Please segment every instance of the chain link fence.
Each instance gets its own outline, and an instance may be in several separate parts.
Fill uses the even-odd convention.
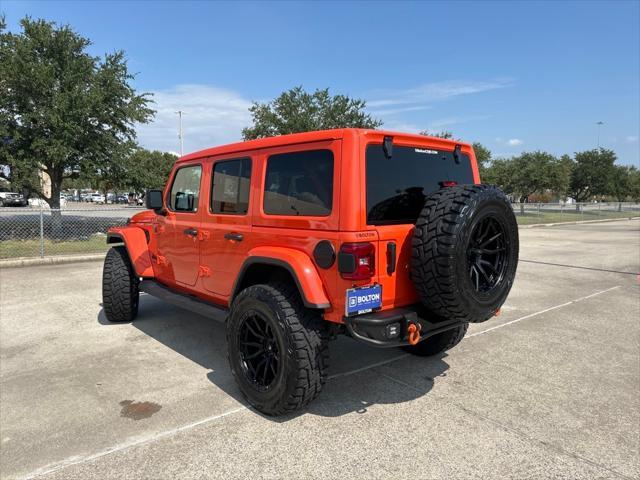
[[[606,219],[627,218],[640,216],[640,203],[628,202],[601,202],[599,203],[513,203],[512,206],[517,217],[519,224],[524,225],[529,224],[554,223]]]
[[[109,227],[127,224],[127,219],[143,209],[132,207],[111,205],[99,206],[78,203],[59,209],[50,209],[43,205],[34,205],[17,208],[0,208],[0,259],[97,253],[107,251],[106,234]]]
[[[143,208],[120,205],[107,205],[101,206],[79,203],[69,203],[67,207],[51,210],[45,205],[34,205],[18,208],[0,208],[0,259],[96,253],[107,251],[106,234],[109,227],[127,224],[127,220]],[[588,220],[640,217],[640,203],[586,203],[582,204],[540,203],[513,203],[513,209],[520,224],[555,223]]]

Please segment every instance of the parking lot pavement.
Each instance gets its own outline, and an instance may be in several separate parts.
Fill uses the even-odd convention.
[[[640,291],[640,221],[618,222],[521,230],[521,260],[514,289],[500,316],[484,324],[472,325],[466,339],[447,355],[423,360],[395,350],[374,350],[343,337],[331,344],[331,377],[320,397],[300,415],[269,419],[246,407],[228,371],[223,326],[143,295],[138,320],[132,324],[107,325],[100,307],[101,263],[85,263],[0,270],[0,471],[3,478],[87,479],[92,478],[518,478],[640,478]]]

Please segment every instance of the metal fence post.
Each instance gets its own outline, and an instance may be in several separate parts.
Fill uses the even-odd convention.
[[[39,199],[40,209],[40,257],[43,258],[44,256],[44,229],[43,212],[43,208],[42,201],[43,200]]]

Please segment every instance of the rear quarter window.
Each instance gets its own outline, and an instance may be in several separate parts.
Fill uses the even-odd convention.
[[[264,213],[271,215],[304,216],[329,216],[332,209],[334,158],[331,150],[306,150],[308,151],[291,152],[272,155],[268,158],[266,171],[264,193]]]
[[[372,144],[366,148],[366,178],[367,224],[375,225],[415,223],[428,196],[439,189],[442,181],[454,181],[460,184],[473,184],[473,174],[469,156],[463,153],[459,154],[459,164],[454,159],[453,152],[431,149],[424,147],[412,147],[394,146],[392,158],[386,158],[381,144]]]

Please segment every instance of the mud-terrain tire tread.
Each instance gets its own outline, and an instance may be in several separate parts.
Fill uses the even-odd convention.
[[[453,329],[440,333],[421,342],[416,345],[403,347],[404,350],[414,355],[421,356],[431,356],[439,354],[449,350],[458,345],[463,339],[468,329],[469,325],[468,323],[464,323],[464,324]]]
[[[501,190],[491,185],[480,184],[476,185],[462,185],[440,189],[427,198],[425,205],[416,223],[412,243],[411,277],[420,298],[425,306],[435,314],[443,318],[472,322],[479,322],[487,320],[493,316],[493,312],[484,314],[481,318],[472,317],[464,307],[459,289],[458,280],[455,274],[457,237],[461,229],[468,228],[470,217],[467,213],[474,210],[480,202],[489,198],[493,200],[501,201],[511,209],[508,198]],[[514,246],[517,260],[517,225]]]
[[[278,402],[267,405],[258,404],[244,392],[248,400],[260,411],[266,414],[276,416],[292,412],[307,405],[319,395],[326,381],[329,355],[328,347],[329,335],[328,329],[318,310],[306,308],[296,287],[283,282],[268,284],[260,284],[248,287],[237,296],[231,309],[240,307],[244,299],[248,297],[262,301],[268,304],[283,324],[292,350],[291,353],[296,360],[297,370],[295,381],[288,385],[285,393]],[[227,344],[232,346],[231,329],[227,329]],[[233,366],[231,355],[236,352],[228,351],[229,363]]]
[[[134,271],[127,252],[125,246],[115,246],[110,249],[106,255],[103,272],[102,292],[103,296],[103,310],[108,321],[116,323],[133,321],[137,315],[139,302],[139,280]]]

